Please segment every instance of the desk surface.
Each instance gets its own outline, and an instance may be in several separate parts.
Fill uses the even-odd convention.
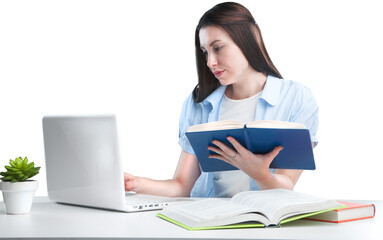
[[[363,220],[339,224],[302,220],[285,224],[278,228],[264,228],[194,231],[189,231],[172,224],[155,216],[158,211],[134,213],[125,213],[88,208],[58,204],[51,201],[46,197],[35,197],[31,214],[25,215],[5,215],[4,203],[0,202],[0,238],[95,238],[100,239],[104,238],[148,239],[243,239],[383,239],[383,201],[367,201],[376,205],[376,214],[373,219]]]

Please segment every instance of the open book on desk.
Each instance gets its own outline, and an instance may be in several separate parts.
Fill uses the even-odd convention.
[[[304,125],[292,122],[272,121],[263,120],[251,122],[245,125],[236,121],[220,121],[196,125],[189,127],[186,133],[186,135],[196,155],[201,167],[204,172],[212,172],[219,171],[238,170],[237,168],[219,159],[209,158],[209,154],[216,154],[209,150],[207,146],[213,146],[212,141],[217,139],[230,147],[234,148],[227,139],[228,136],[234,137],[240,144],[255,154],[264,154],[269,152],[278,146],[282,146],[283,148],[272,162],[269,168],[292,169],[300,169],[315,170],[315,165],[311,140],[309,131]]]
[[[278,226],[281,224],[340,208],[346,207],[334,200],[326,199],[284,189],[272,189],[274,190],[252,191],[243,192],[236,194],[232,199],[224,199],[212,198],[171,206],[165,207],[157,216],[182,227],[189,230],[205,230],[212,229],[241,228],[273,226]]]

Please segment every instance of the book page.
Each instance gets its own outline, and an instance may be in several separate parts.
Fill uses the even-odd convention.
[[[247,207],[231,202],[227,198],[227,200],[222,199],[210,198],[211,199],[206,199],[188,203],[169,206],[171,207],[165,207],[173,210],[193,218],[198,221],[222,218],[246,212],[249,210]]]
[[[272,128],[291,129],[306,129],[306,128],[303,124],[291,122],[278,121],[272,120],[258,120],[260,121],[255,121],[247,123],[246,126],[248,128]]]
[[[160,213],[172,219],[192,227],[200,227],[215,226],[231,224],[247,221],[258,221],[267,224],[268,220],[262,215],[252,213],[247,215],[251,209],[245,206],[232,202],[228,199],[223,199],[211,198],[187,203],[168,206],[163,209]]]
[[[240,129],[244,127],[243,124],[237,121],[225,120],[221,121],[219,121],[201,124],[190,126],[187,131],[187,132],[191,132],[210,131],[217,130],[236,129]]]
[[[340,206],[342,205],[333,200],[330,200],[293,191],[282,189],[271,189],[273,190],[249,191],[240,193],[235,195],[231,201],[252,208],[252,211],[261,212],[269,219],[271,224],[278,224],[283,219],[296,215],[304,213],[312,212]]]

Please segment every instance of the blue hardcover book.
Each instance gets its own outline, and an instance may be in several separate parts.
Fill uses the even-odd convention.
[[[311,141],[309,131],[304,125],[296,123],[273,121],[257,121],[249,123],[244,126],[241,123],[233,121],[219,121],[217,122],[209,123],[191,126],[186,133],[186,135],[199,161],[202,171],[207,172],[238,170],[237,168],[219,159],[209,158],[209,155],[217,153],[208,150],[208,146],[214,146],[212,143],[213,140],[218,140],[224,143],[229,147],[234,148],[227,139],[228,136],[234,137],[242,145],[255,154],[264,154],[269,152],[277,146],[281,146],[284,148],[271,163],[270,168],[277,169],[300,169],[315,170],[315,165]]]

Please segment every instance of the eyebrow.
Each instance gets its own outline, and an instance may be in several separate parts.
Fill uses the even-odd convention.
[[[208,45],[211,46],[217,42],[222,40],[220,40],[218,39],[213,41]],[[200,46],[201,49],[204,47]]]

